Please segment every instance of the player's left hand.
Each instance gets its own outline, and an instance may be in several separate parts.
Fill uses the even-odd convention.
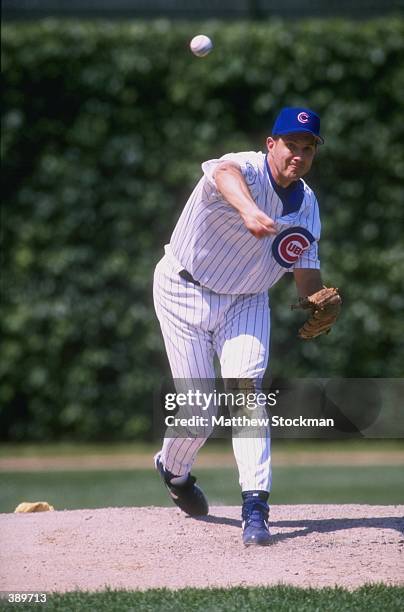
[[[309,296],[299,299],[299,303],[291,306],[292,309],[306,309],[311,310],[311,314],[309,318],[299,330],[298,334],[301,339],[312,339],[318,336],[329,332],[339,315],[341,308],[342,300],[337,288],[328,288],[324,286],[322,289]]]

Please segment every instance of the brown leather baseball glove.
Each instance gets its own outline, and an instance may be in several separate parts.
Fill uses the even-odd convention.
[[[304,298],[300,298],[298,304],[292,305],[291,309],[307,309],[311,311],[311,315],[299,330],[298,335],[301,338],[307,340],[329,332],[332,326],[335,322],[340,312],[342,301],[337,288],[332,288],[322,287],[324,288],[311,295]]]

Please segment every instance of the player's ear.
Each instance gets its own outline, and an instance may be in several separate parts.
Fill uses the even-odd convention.
[[[270,151],[275,145],[275,139],[271,136],[269,136],[266,141],[266,143],[268,151]]]

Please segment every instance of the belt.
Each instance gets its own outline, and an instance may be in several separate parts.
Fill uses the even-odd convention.
[[[184,270],[179,271],[179,276],[180,276],[187,281],[192,283],[196,285],[196,286],[200,286],[200,283],[192,277],[192,276],[187,270],[183,269]]]

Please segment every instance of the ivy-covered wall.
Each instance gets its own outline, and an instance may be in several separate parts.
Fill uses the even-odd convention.
[[[149,433],[154,389],[169,372],[151,296],[153,270],[195,180],[200,176],[200,162],[230,151],[262,149],[276,113],[284,105],[308,105],[320,113],[326,141],[307,180],[319,197],[323,226],[320,252],[325,283],[340,287],[345,306],[339,323],[329,336],[305,344],[295,337],[302,317],[288,309],[295,296],[291,278],[284,278],[271,294],[273,316],[271,370],[276,376],[402,377],[402,313],[404,309],[403,176],[404,21],[396,18],[364,22],[326,21],[238,23],[173,24],[167,21],[122,23],[59,21],[4,25],[2,41],[3,70],[2,141],[3,174],[0,429],[2,439],[133,439]],[[194,58],[186,48],[190,37],[201,30],[214,38],[215,51],[205,59]]]

